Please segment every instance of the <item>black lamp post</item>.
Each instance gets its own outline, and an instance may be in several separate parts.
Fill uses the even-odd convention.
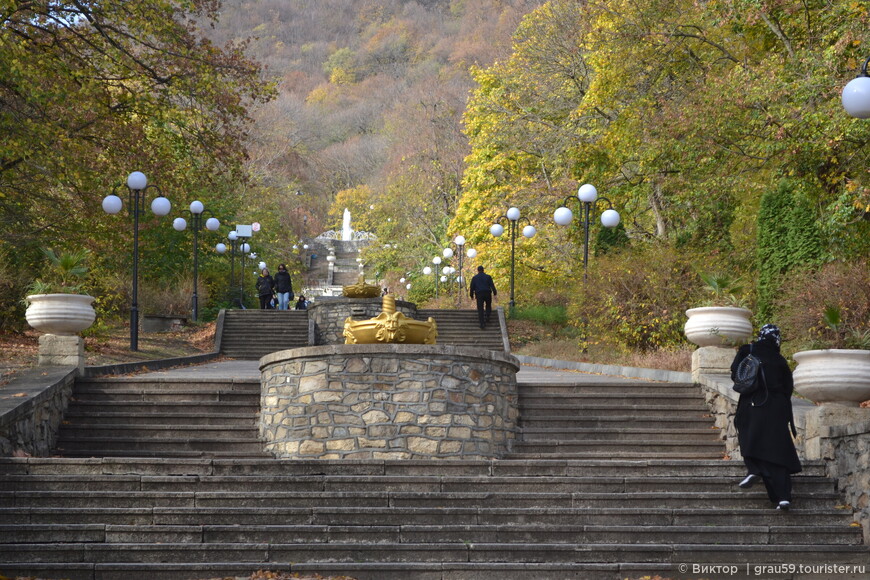
[[[207,213],[213,216],[212,212],[204,209],[203,203],[197,200],[190,204],[189,213],[191,217],[193,234],[193,284],[192,307],[192,317],[193,321],[198,321],[198,233],[204,225],[210,231],[216,231],[220,225],[219,219],[210,216],[203,225],[203,213]],[[184,231],[187,226],[187,221],[183,218],[179,217],[174,220],[173,227],[178,231]]]
[[[228,295],[231,293],[235,283],[234,266],[236,256],[239,252],[239,247],[240,243],[237,231],[233,230],[228,233],[227,239],[230,243],[231,271]],[[214,249],[220,254],[224,254],[228,250],[226,243],[218,243]]]
[[[578,200],[584,211],[584,256],[583,260],[584,268],[584,284],[587,280],[590,228],[590,213],[599,200],[608,203],[608,208],[601,215],[601,224],[609,228],[616,227],[620,221],[619,213],[613,209],[612,204],[606,197],[599,198],[595,187],[590,184],[584,184],[579,188],[576,198],[570,195],[565,199],[560,207],[555,210],[553,218],[558,225],[569,225],[573,218],[573,214],[567,206],[569,201]]]
[[[862,119],[870,118],[870,74],[868,74],[868,64],[870,64],[870,57],[863,63],[859,75],[844,87],[841,98],[843,107],[850,116]]]
[[[535,227],[531,225],[529,219],[525,217],[521,217],[519,208],[511,207],[505,214],[497,219],[495,224],[491,226],[490,231],[493,236],[498,237],[504,233],[504,226],[500,223],[506,219],[510,227],[511,245],[510,295],[509,305],[509,309],[512,315],[514,310],[515,264],[515,244],[518,233],[518,225],[521,220],[525,220],[526,224],[522,231],[523,236],[527,238],[532,238],[536,233]]]
[[[171,205],[168,199],[163,196],[159,189],[154,185],[148,185],[146,176],[142,172],[134,171],[128,177],[126,183],[128,190],[128,208],[133,218],[133,226],[132,301],[130,315],[130,348],[133,352],[138,350],[138,261],[139,254],[138,247],[139,215],[143,213],[147,189],[154,188],[158,196],[151,202],[151,211],[158,216],[165,216],[171,211]],[[121,198],[113,193],[105,197],[102,202],[102,207],[105,212],[111,214],[116,214],[121,211],[123,204]]]

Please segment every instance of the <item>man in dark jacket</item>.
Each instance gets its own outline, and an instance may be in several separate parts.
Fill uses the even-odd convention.
[[[762,362],[763,375],[760,386],[752,393],[740,395],[734,421],[738,434],[739,447],[749,474],[738,486],[744,489],[751,487],[760,477],[763,481],[769,498],[779,510],[789,510],[791,500],[791,474],[801,472],[801,466],[792,437],[795,432],[791,401],[793,386],[792,373],[785,358],[780,353],[781,338],[779,329],[770,323],[761,328],[755,342],[740,347],[732,364],[732,381],[739,364],[750,352]]]
[[[484,273],[484,267],[479,265],[477,269],[478,273],[470,280],[470,298],[476,299],[480,328],[483,329],[488,322],[491,314],[492,306],[492,297],[498,295],[492,277]]]

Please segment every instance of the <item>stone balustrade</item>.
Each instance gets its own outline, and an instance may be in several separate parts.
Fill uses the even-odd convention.
[[[503,457],[515,437],[518,414],[516,376],[520,363],[511,355],[487,350],[438,345],[377,344],[373,345],[334,345],[285,350],[261,358],[261,400],[260,435],[268,452],[280,458],[333,459],[490,459]]]

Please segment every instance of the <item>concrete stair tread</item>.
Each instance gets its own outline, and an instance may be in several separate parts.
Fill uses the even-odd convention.
[[[30,457],[26,458],[0,457],[0,473],[23,474],[40,474],[62,470],[66,473],[151,474],[171,475],[208,474],[227,475],[250,474],[262,475],[315,474],[342,474],[393,475],[397,474],[434,475],[460,474],[487,475],[591,475],[598,474],[638,476],[644,474],[677,477],[692,475],[722,475],[742,479],[745,475],[745,467],[742,461],[715,459],[700,460],[662,459],[643,458],[631,460],[546,458],[534,460],[517,460],[513,459],[453,461],[403,460],[307,460],[277,461],[273,458],[205,459],[178,460],[165,458],[146,459],[138,458],[100,458]],[[796,482],[807,476],[824,476],[824,463],[817,460],[802,461],[803,471],[795,476]]]

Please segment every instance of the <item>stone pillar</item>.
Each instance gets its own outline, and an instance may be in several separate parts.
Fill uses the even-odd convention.
[[[735,349],[716,346],[700,347],[692,353],[692,378],[694,382],[701,383],[700,377],[703,375],[730,374],[730,368],[735,356]]]
[[[826,457],[823,440],[832,436],[832,427],[842,427],[870,422],[870,409],[838,405],[821,405],[810,410],[806,413],[805,424],[805,454],[807,459],[833,459],[833,457]]]
[[[85,365],[84,342],[82,337],[75,335],[65,335],[43,334],[38,338],[38,366],[74,366],[82,370]]]

